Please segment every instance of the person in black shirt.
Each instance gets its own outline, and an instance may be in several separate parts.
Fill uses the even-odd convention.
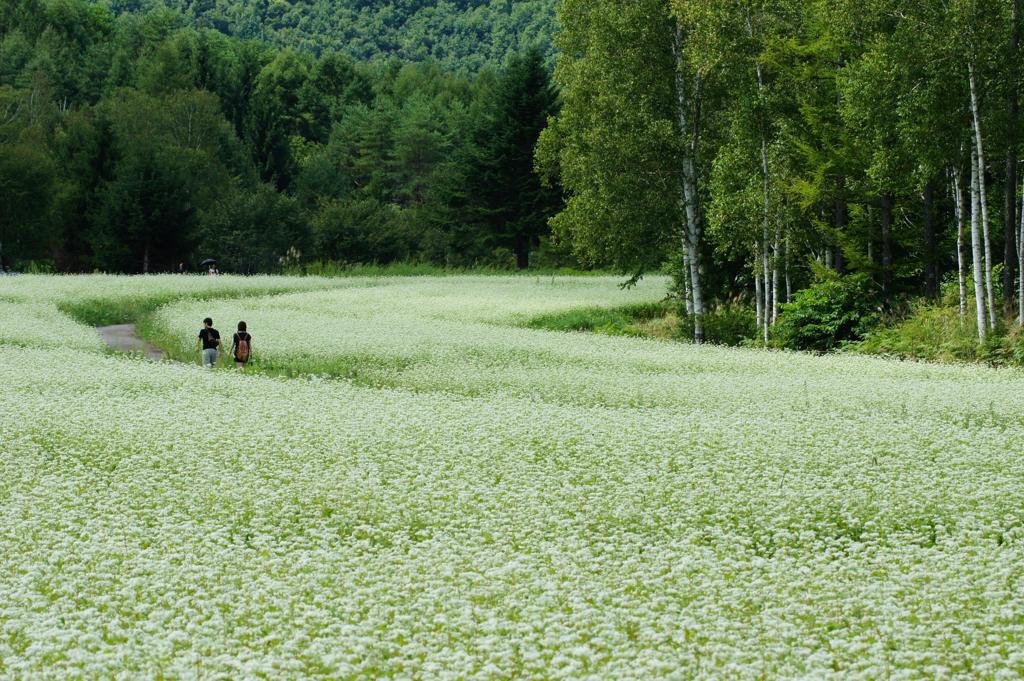
[[[212,318],[206,318],[204,321],[204,327],[200,330],[197,340],[197,351],[201,345],[202,359],[202,364],[204,368],[214,368],[217,360],[218,349],[221,345],[220,334],[213,326]]]
[[[233,334],[232,353],[238,368],[243,371],[245,367],[250,360],[252,355],[252,337],[247,331],[247,327],[246,322],[240,321],[237,326],[237,332]]]

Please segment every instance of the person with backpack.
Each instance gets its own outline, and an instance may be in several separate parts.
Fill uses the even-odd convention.
[[[213,326],[212,318],[204,318],[204,326],[199,332],[197,340],[197,350],[201,345],[202,359],[202,364],[204,368],[214,368],[217,361],[218,349],[221,345],[220,333]]]
[[[233,341],[232,350],[236,365],[240,371],[244,371],[245,367],[251,359],[252,351],[252,337],[247,331],[247,327],[246,322],[240,321],[237,326],[237,330],[233,337]]]

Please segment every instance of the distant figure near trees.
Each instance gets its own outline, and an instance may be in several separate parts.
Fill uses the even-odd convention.
[[[245,321],[238,321],[237,330],[233,337],[232,351],[236,365],[240,371],[244,371],[245,367],[251,359],[252,353],[252,337],[247,331],[247,326]]]

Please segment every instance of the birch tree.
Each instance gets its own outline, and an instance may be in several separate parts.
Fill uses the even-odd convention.
[[[977,199],[981,217],[984,258],[984,280],[989,318],[989,322],[993,328],[996,324],[996,316],[992,275],[993,271],[985,174],[986,169],[983,144],[981,120],[977,93],[978,89],[974,63],[972,59],[968,64],[968,72],[970,96],[970,107],[972,118],[972,128],[975,147],[973,161],[977,185]],[[972,182],[972,193],[974,188]]]
[[[671,17],[667,0],[639,0],[625,4],[614,0],[566,0],[559,10],[563,29],[558,39],[562,54],[554,75],[562,94],[563,108],[542,135],[537,154],[537,168],[549,175],[558,175],[567,194],[566,209],[551,221],[556,234],[572,245],[575,253],[583,263],[611,265],[634,279],[662,264],[667,257],[678,255],[687,268],[676,288],[685,291],[687,308],[692,310],[695,342],[702,342],[704,306],[701,192],[698,159],[701,141],[704,75],[690,69],[686,29]]]
[[[716,252],[742,258],[749,269],[753,288],[757,329],[767,344],[782,301],[781,292],[784,239],[788,231],[780,188],[784,181],[783,173],[775,167],[788,156],[783,145],[778,142],[779,124],[790,113],[785,110],[791,101],[783,83],[768,63],[774,46],[791,37],[795,17],[799,16],[798,7],[787,0],[758,0],[742,2],[735,0],[719,3],[681,3],[700,38],[694,49],[706,64],[713,57],[720,81],[728,84],[727,111],[723,113],[724,131],[711,166],[709,221],[716,240]]]
[[[682,213],[684,220],[683,239],[689,300],[691,304],[695,343],[702,343],[704,339],[703,321],[704,313],[704,302],[701,281],[701,240],[703,229],[703,221],[696,169],[696,157],[699,141],[699,120],[691,120],[699,116],[701,92],[700,73],[690,75],[689,63],[685,56],[685,42],[684,29],[677,21],[673,31],[672,49],[675,66],[674,78],[676,99],[676,115],[681,143],[681,159]]]
[[[966,317],[967,281],[967,277],[964,253],[965,214],[963,202],[963,194],[961,177],[959,168],[954,167],[951,172],[951,192],[954,204],[957,231],[956,252],[958,271],[959,317],[962,326]]]
[[[976,314],[979,342],[984,342],[987,333],[986,300],[984,284],[984,260],[983,247],[981,243],[981,230],[979,226],[980,216],[981,193],[979,176],[980,172],[980,165],[976,148],[972,148],[971,155],[971,185],[970,189],[971,203],[971,227],[973,274],[974,281]]]

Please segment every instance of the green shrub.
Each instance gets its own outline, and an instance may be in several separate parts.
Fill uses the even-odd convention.
[[[530,328],[564,332],[575,331],[584,331],[595,332],[611,335],[630,335],[634,336],[645,335],[636,327],[637,323],[663,317],[670,311],[670,306],[664,303],[626,305],[618,308],[580,308],[541,316],[531,320],[526,324]]]
[[[23,261],[17,261],[11,271],[29,274],[54,274],[57,270],[56,266],[52,260],[25,260]]]
[[[948,307],[921,306],[914,309],[910,316],[892,326],[879,328],[866,335],[863,341],[850,347],[851,351],[866,354],[879,354],[899,357],[937,361],[971,361],[979,358],[979,347],[976,326],[973,319],[961,320],[956,309]]]
[[[492,266],[456,267],[445,267],[425,262],[403,261],[384,264],[357,264],[318,260],[298,265],[291,265],[283,268],[282,274],[289,276],[354,277],[403,276],[459,276],[463,275],[528,276],[609,276],[615,274],[604,270],[583,270],[566,267],[546,267],[538,266],[525,270]]]
[[[842,276],[832,272],[823,271],[818,282],[796,293],[792,302],[782,306],[782,312],[775,330],[775,342],[778,346],[791,349],[824,352],[836,349],[847,343],[860,340],[879,323],[878,303],[877,296],[867,275],[852,275]]]
[[[529,321],[526,325],[531,328],[558,331],[583,331],[600,333],[608,335],[622,335],[668,339],[691,340],[693,336],[693,322],[680,307],[678,302],[667,302],[637,304],[613,308],[581,308],[540,316]],[[706,343],[739,346],[746,339],[756,335],[755,315],[752,309],[736,304],[731,304],[718,307],[704,316]]]
[[[743,345],[745,341],[755,338],[758,332],[755,312],[751,307],[733,303],[716,307],[704,315],[704,334],[705,342],[718,345],[735,346]],[[680,316],[682,320],[679,335],[681,339],[692,340],[694,331],[692,318],[686,316],[684,311]]]
[[[972,307],[964,319],[960,318],[958,307],[921,305],[914,308],[911,314],[894,325],[877,329],[868,334],[863,341],[850,346],[846,349],[857,353],[886,355],[904,358],[944,362],[960,362],[979,361],[999,366],[1024,364],[1024,331],[1015,324],[1008,326],[1001,319],[982,344],[978,342],[977,329]]]

